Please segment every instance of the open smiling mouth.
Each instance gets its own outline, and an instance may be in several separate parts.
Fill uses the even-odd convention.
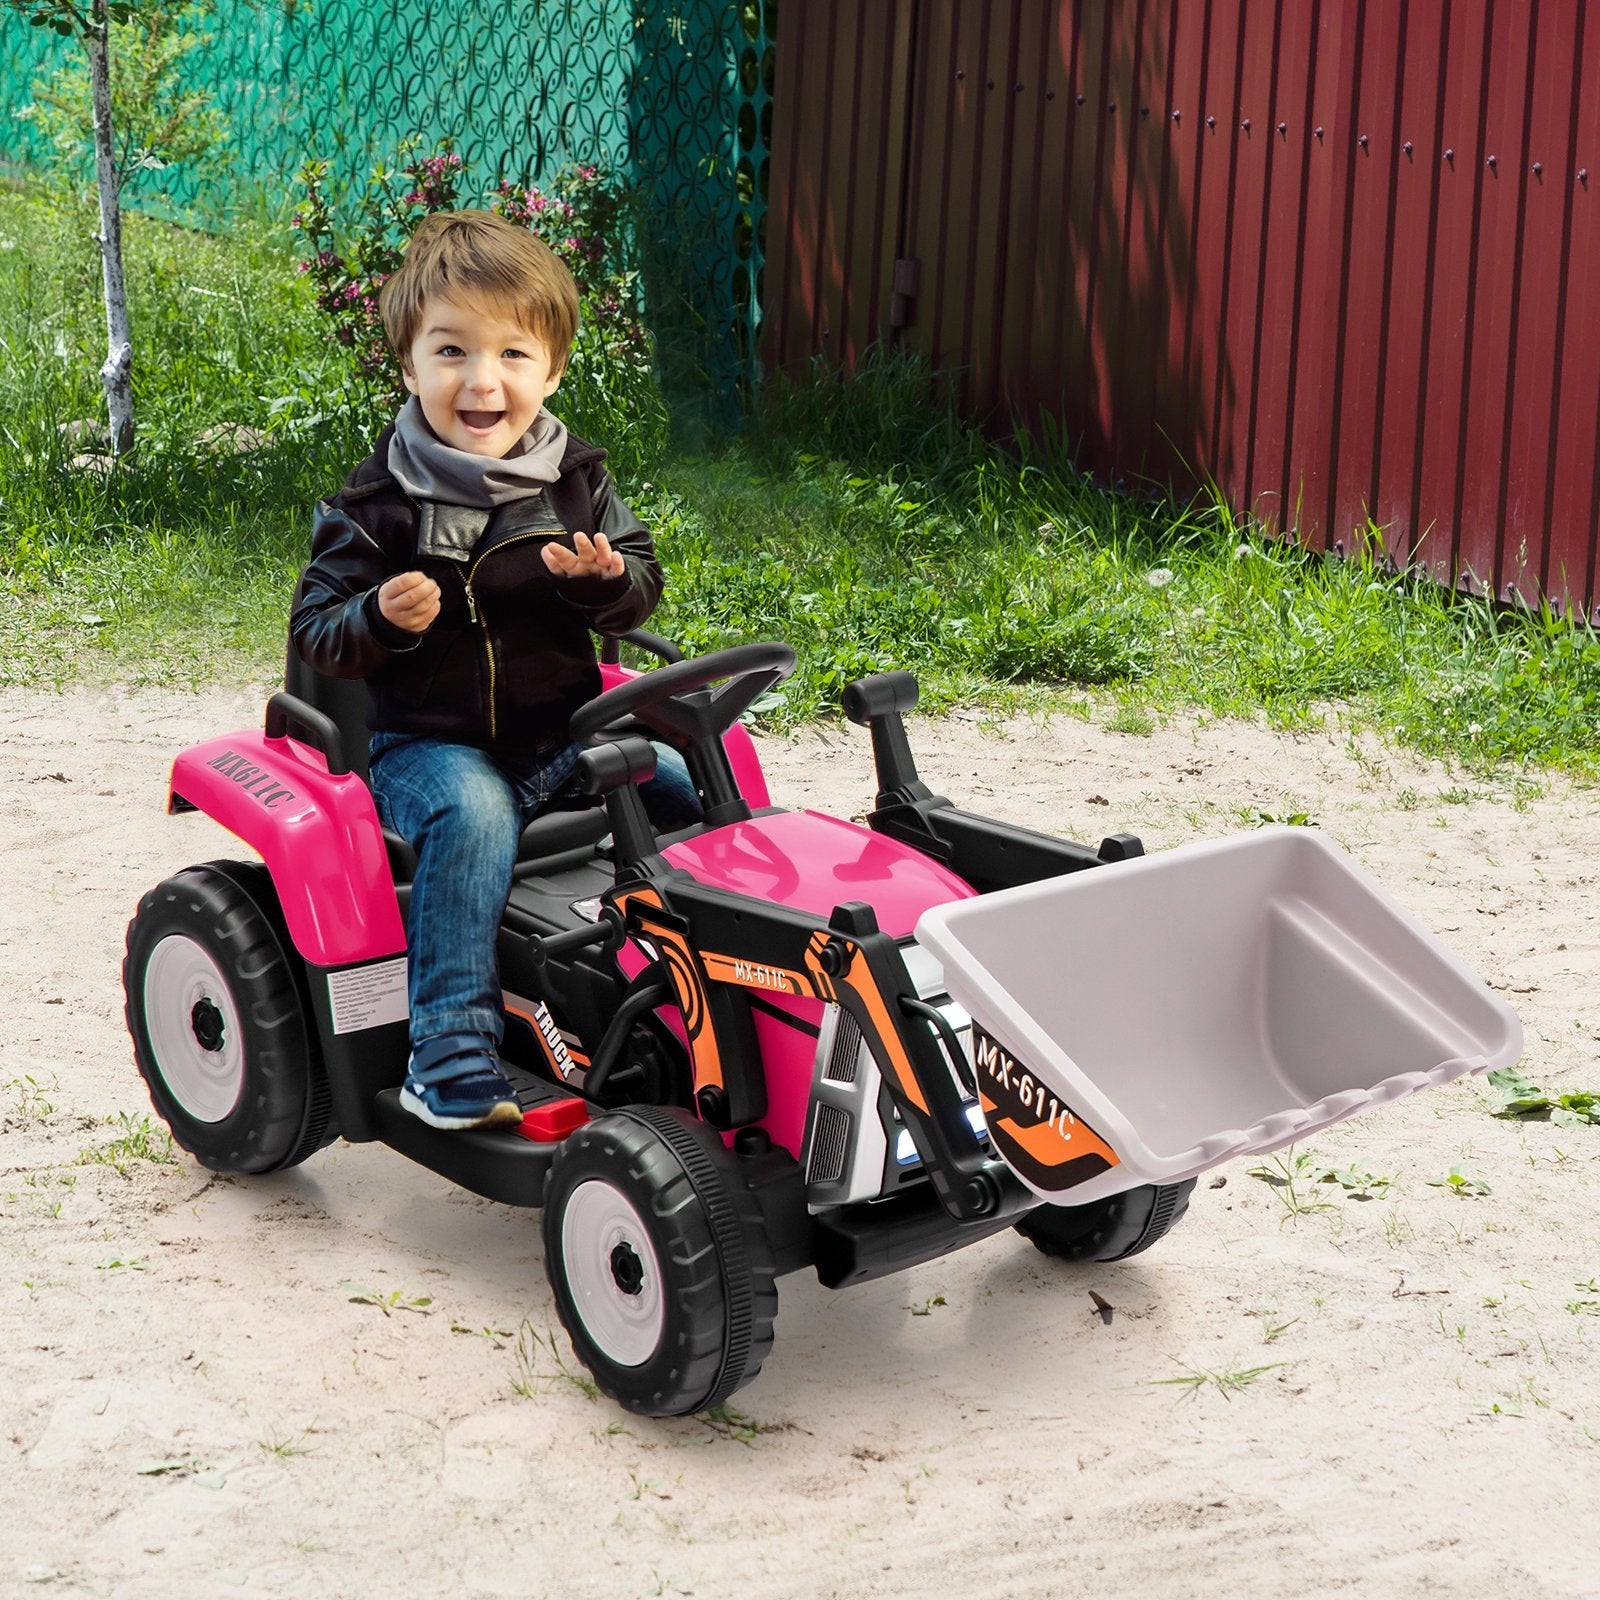
[[[456,414],[468,428],[480,431],[489,431],[499,424],[505,415],[505,411],[461,410]]]

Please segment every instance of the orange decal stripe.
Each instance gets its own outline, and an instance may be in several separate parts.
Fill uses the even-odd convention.
[[[883,1045],[884,1055],[903,1094],[924,1116],[929,1114],[928,1104],[910,1061],[904,1050],[899,1033],[871,973],[867,958],[858,946],[852,946],[852,960],[843,980],[862,1001]]]
[[[702,959],[707,977],[713,980],[771,992],[795,995],[807,994],[811,987],[805,975],[784,968],[746,961],[734,957],[702,951]]]
[[[685,939],[675,931],[661,929],[646,923],[642,929],[660,950],[669,974],[688,1037],[696,1091],[707,1086],[723,1087],[724,1076],[714,1028],[709,1025],[708,1003],[698,965]]]
[[[616,903],[623,916],[638,922],[641,931],[661,952],[688,1037],[695,1088],[724,1085],[724,1075],[713,1027],[709,1026],[707,1000],[698,962],[681,933],[650,923],[647,909],[663,909],[662,897],[654,888],[646,887],[619,894]]]
[[[1022,1127],[1013,1118],[1000,1120],[999,1127],[1021,1150],[1044,1166],[1053,1167],[1086,1155],[1100,1155],[1111,1167],[1121,1164],[1116,1152],[1090,1128],[1081,1122],[1074,1122],[1070,1134],[1064,1137],[1057,1128],[1045,1122]]]

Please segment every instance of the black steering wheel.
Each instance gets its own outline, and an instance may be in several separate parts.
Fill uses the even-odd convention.
[[[732,647],[656,668],[598,695],[584,705],[570,719],[570,737],[580,745],[601,743],[634,717],[651,728],[677,738],[689,747],[720,737],[765,692],[792,672],[797,661],[792,647],[780,642],[761,642]]]

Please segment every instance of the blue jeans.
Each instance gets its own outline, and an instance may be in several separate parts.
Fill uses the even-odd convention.
[[[496,943],[522,829],[560,793],[568,790],[580,747],[570,743],[542,757],[504,757],[438,738],[378,733],[371,743],[371,779],[380,820],[418,853],[408,916],[410,1035],[413,1044],[445,1034],[475,1034],[499,1043],[504,1029]],[[641,788],[648,810],[659,827],[681,826],[699,817],[700,805],[681,755],[658,745],[658,775]]]

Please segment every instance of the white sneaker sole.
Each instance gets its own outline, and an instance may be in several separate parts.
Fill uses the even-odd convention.
[[[441,1130],[450,1131],[516,1126],[522,1121],[522,1110],[515,1102],[501,1101],[494,1104],[486,1113],[476,1116],[445,1116],[432,1111],[425,1102],[404,1087],[399,1097],[401,1108],[431,1126]]]

